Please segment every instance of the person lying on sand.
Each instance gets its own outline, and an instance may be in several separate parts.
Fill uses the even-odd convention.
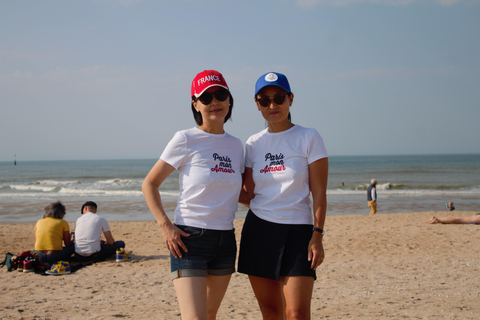
[[[431,224],[439,224],[437,223],[446,224],[480,224],[480,213],[477,213],[477,214],[473,216],[461,217],[451,217],[439,218],[433,217],[428,221],[424,223]]]

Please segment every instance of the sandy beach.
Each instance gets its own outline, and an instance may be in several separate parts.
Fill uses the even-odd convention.
[[[476,277],[480,267],[480,253],[477,246],[480,240],[480,225],[428,225],[424,223],[433,215],[441,217],[453,215],[446,212],[435,212],[331,216],[327,217],[325,242],[326,260],[318,269],[312,303],[312,319],[479,319],[480,279]],[[110,260],[85,267],[69,275],[55,277],[0,269],[1,284],[0,297],[0,319],[180,319],[179,310],[169,274],[169,257],[159,229],[154,221],[135,222],[109,222],[114,238],[126,241],[126,249],[134,259],[130,262],[120,263]],[[235,273],[219,312],[218,319],[262,319],[246,275]],[[17,253],[34,248],[34,223],[2,223],[0,227],[0,244],[2,259],[7,252]],[[243,220],[237,218],[235,226],[239,242]],[[472,215],[476,212],[453,212],[456,216]]]

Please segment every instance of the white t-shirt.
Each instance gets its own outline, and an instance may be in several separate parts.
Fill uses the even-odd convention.
[[[270,222],[286,224],[313,224],[313,214],[311,206],[309,180],[309,165],[317,160],[329,157],[322,138],[316,130],[296,125],[285,131],[277,133],[271,133],[266,129],[250,137],[246,143],[246,154],[245,167],[252,168],[255,187],[255,197],[250,204],[250,209],[259,217]]]
[[[175,224],[215,230],[233,230],[233,222],[238,205],[239,195],[242,185],[242,174],[244,170],[244,158],[243,145],[241,141],[227,133],[219,134],[209,134],[197,128],[193,128],[177,132],[168,144],[160,158],[178,170],[179,174],[180,194],[175,212]]]
[[[101,250],[101,246],[100,242],[102,233],[106,231],[110,231],[109,225],[107,221],[100,216],[91,212],[87,212],[77,219],[75,226],[75,252],[81,254],[88,254],[98,252]]]

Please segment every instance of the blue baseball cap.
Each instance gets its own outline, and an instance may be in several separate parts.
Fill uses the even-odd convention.
[[[275,86],[279,87],[289,93],[291,92],[288,80],[287,80],[286,76],[280,73],[274,72],[270,72],[261,76],[257,81],[255,87],[255,96],[257,95],[260,90],[267,86]]]

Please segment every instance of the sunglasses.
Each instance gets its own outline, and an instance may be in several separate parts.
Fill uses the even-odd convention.
[[[285,101],[286,97],[290,95],[288,94],[284,94],[286,95],[276,95],[272,98],[266,97],[268,96],[263,96],[259,98],[256,98],[256,101],[263,107],[268,107],[273,100],[274,105],[275,104],[278,105],[282,105]]]
[[[216,91],[212,93],[213,92],[206,92],[201,95],[198,99],[199,100],[205,105],[209,105],[213,100],[213,96],[215,96],[216,100],[220,101],[225,101],[229,95],[229,91],[225,89],[220,89]]]

